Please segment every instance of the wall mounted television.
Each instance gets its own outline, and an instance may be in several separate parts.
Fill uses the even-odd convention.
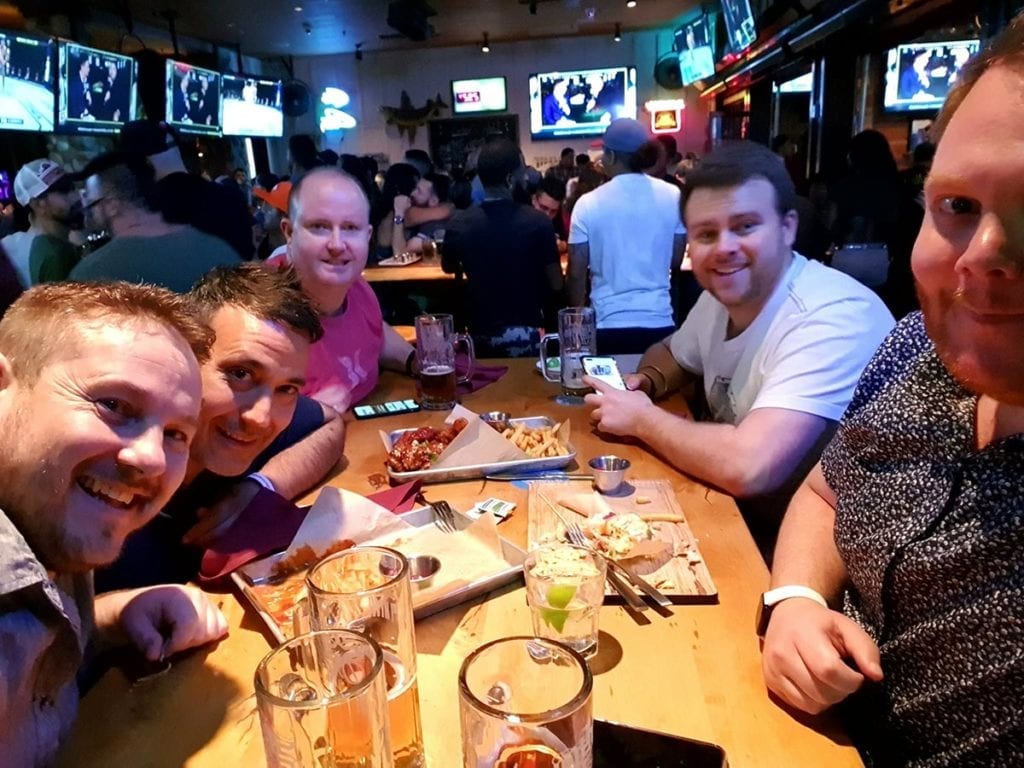
[[[13,31],[0,31],[0,130],[53,131],[56,107],[55,76],[55,42],[53,38],[36,36]]]
[[[602,135],[611,121],[621,117],[637,118],[636,68],[630,67],[610,67],[596,69],[568,70],[530,75],[529,83],[531,138],[536,139],[595,136]]]
[[[702,12],[698,17],[680,26],[675,33],[675,49],[678,53],[680,70],[683,84],[688,85],[715,75],[714,38],[712,17]]]
[[[883,106],[889,112],[933,111],[940,108],[967,60],[980,49],[979,40],[969,40],[911,43],[897,46],[887,52]]]
[[[135,119],[137,99],[137,66],[135,61],[129,56],[83,46],[73,42],[61,40],[58,44],[59,70],[58,106],[55,130],[62,133],[117,133],[125,122]]]
[[[221,101],[220,122],[223,134],[228,136],[279,137],[283,136],[282,81],[241,74],[226,74],[221,74]]]
[[[168,58],[166,62],[166,121],[181,133],[215,135],[221,135],[220,73]]]
[[[727,34],[729,49],[737,55],[753,44],[757,36],[754,19],[749,0],[721,0],[723,18]]]
[[[505,111],[507,107],[506,82],[505,77],[492,77],[487,78],[456,80],[451,81],[452,105],[453,113],[458,114]]]

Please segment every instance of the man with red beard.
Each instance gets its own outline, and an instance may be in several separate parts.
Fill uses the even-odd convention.
[[[854,737],[872,765],[931,766],[1004,766],[1024,764],[1024,599],[1024,496],[1024,204],[1024,16],[1018,16],[999,39],[967,66],[932,129],[938,149],[924,189],[925,219],[911,259],[923,312],[903,319],[867,368],[835,438],[793,500],[780,532],[771,589],[762,601],[770,608],[762,664],[768,688],[787,704],[813,714],[842,701],[856,726]]]
[[[183,480],[200,408],[199,363],[209,353],[209,332],[192,318],[181,298],[159,287],[119,284],[52,284],[31,289],[12,305],[0,323],[0,432],[6,437],[0,465],[0,764],[14,766],[50,765],[76,714],[78,696],[74,678],[89,653],[110,642],[135,644],[151,661],[215,639],[227,632],[224,618],[199,590],[175,585],[113,593],[93,599],[91,570],[116,558],[126,537],[158,513]]]
[[[852,396],[859,375],[894,321],[877,296],[852,279],[792,251],[797,225],[794,185],[780,160],[765,147],[747,141],[725,144],[707,157],[689,177],[683,207],[693,273],[705,291],[678,331],[646,351],[635,374],[626,376],[627,391],[618,391],[585,376],[584,380],[598,392],[586,398],[599,429],[610,434],[636,436],[678,468],[737,497],[748,526],[768,561],[786,503],[828,440]],[[708,420],[693,421],[669,415],[652,401],[703,377]]]
[[[160,516],[130,538],[116,564],[97,573],[96,583],[98,591],[193,580],[198,573],[202,548],[227,531],[263,487],[292,500],[322,480],[342,457],[345,426],[337,413],[317,401],[301,396],[310,346],[323,336],[319,319],[290,271],[276,271],[252,263],[214,269],[201,279],[188,295],[194,308],[216,335],[208,359],[202,365],[202,407],[195,438],[190,448],[184,484]]]

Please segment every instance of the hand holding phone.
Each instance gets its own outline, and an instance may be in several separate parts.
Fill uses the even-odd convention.
[[[625,390],[626,386],[621,376],[615,359],[611,357],[583,356],[582,362],[585,373],[589,376],[620,390]]]

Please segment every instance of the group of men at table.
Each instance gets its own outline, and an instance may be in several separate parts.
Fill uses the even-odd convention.
[[[680,330],[646,352],[623,392],[592,380],[591,417],[601,432],[638,438],[681,470],[743,498],[795,490],[774,549],[771,590],[764,595],[764,674],[769,690],[791,707],[813,713],[844,701],[856,741],[869,762],[879,765],[1012,765],[1024,761],[1021,571],[1024,449],[1024,241],[1021,180],[1024,174],[1024,17],[969,66],[932,130],[941,139],[925,192],[926,217],[913,257],[923,311],[892,326],[878,300],[842,276],[791,251],[797,217],[789,203],[792,186],[777,160],[749,143],[727,146],[711,154],[690,177],[683,207],[694,270],[706,292]],[[174,536],[202,546],[223,531],[262,487],[294,498],[331,471],[343,447],[342,411],[358,398],[346,379],[314,374],[317,350],[330,357],[330,334],[377,334],[375,359],[348,358],[351,365],[408,370],[410,347],[399,346],[379,318],[339,327],[351,310],[371,239],[366,201],[358,185],[336,169],[308,173],[293,189],[285,228],[291,272],[246,265],[216,269],[184,297],[159,287],[119,282],[41,285],[25,293],[0,321],[0,479],[0,743],[6,765],[45,765],[52,760],[75,715],[75,670],[104,643],[130,642],[153,661],[224,635],[225,620],[197,588],[162,584],[154,555],[146,586],[93,595],[92,572],[131,554],[139,535],[170,519]],[[670,416],[654,402],[702,372],[712,420],[694,423]],[[302,399],[301,392],[324,396],[327,406]]]

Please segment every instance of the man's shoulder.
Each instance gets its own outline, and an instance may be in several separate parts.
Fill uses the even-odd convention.
[[[208,256],[212,255],[216,257],[219,263],[234,263],[242,260],[232,247],[222,239],[201,230],[189,224],[185,224],[177,231],[164,238],[154,238],[168,240],[172,243],[187,243],[188,247],[201,248],[203,253]]]
[[[14,522],[0,509],[0,595],[10,594],[33,584],[49,581],[46,570],[38,560]]]
[[[803,313],[808,314],[818,311],[828,311],[843,305],[855,305],[872,317],[885,319],[890,327],[893,323],[891,315],[877,294],[850,276],[816,261],[806,260],[806,264],[790,287],[790,299]],[[797,255],[801,259],[805,258]]]

